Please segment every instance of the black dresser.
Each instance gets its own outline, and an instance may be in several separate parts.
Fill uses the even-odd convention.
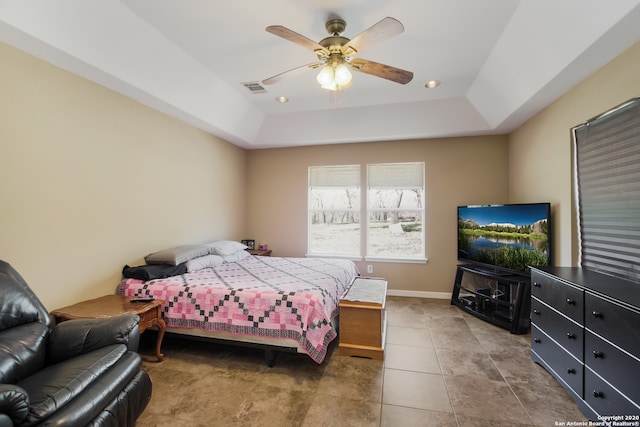
[[[532,267],[531,332],[532,360],[544,367],[558,380],[574,399],[581,410],[590,420],[599,421],[604,417],[615,416],[621,421],[640,421],[640,284],[576,267]]]

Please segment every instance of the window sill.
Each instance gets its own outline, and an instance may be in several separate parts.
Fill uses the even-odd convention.
[[[351,255],[347,255],[317,254],[306,254],[305,257],[310,258],[324,258],[345,259],[357,262],[361,261],[374,262],[397,263],[403,263],[424,264],[428,263],[428,258],[415,257],[400,257],[396,258],[392,257],[374,257],[376,256],[363,257]]]
[[[340,254],[342,255],[334,254],[335,255],[329,254],[306,254],[305,257],[310,258],[323,258],[344,259],[354,261],[362,261],[363,259],[362,257],[353,255],[346,255]]]
[[[399,263],[408,263],[425,264],[428,262],[428,258],[416,257],[415,258],[411,257],[400,257],[396,258],[392,257],[378,257],[371,256],[363,258],[366,262],[376,262]]]

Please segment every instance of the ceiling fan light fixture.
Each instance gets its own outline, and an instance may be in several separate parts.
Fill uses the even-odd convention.
[[[335,73],[333,67],[330,65],[325,65],[322,69],[318,74],[316,79],[319,84],[324,88],[325,86],[329,87],[335,85]]]
[[[339,86],[343,86],[348,84],[352,79],[352,74],[344,64],[339,64],[335,69],[334,75],[335,77],[335,83]]]
[[[316,79],[322,88],[326,90],[335,91],[340,90],[349,86],[352,80],[352,74],[344,64],[338,64],[332,63],[324,66],[318,74]]]

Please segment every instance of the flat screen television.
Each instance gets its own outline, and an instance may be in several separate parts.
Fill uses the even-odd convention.
[[[552,259],[551,254],[552,243],[550,203],[531,203],[529,204],[481,205],[459,206],[457,210],[458,220],[458,261],[465,263],[470,263],[489,268],[496,272],[513,272],[530,274],[529,266],[551,266]]]

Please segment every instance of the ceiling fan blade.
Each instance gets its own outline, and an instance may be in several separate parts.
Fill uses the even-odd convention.
[[[363,59],[353,59],[349,64],[356,70],[371,75],[389,80],[397,83],[404,84],[409,83],[413,77],[413,73],[399,68]]]
[[[275,25],[266,27],[266,31],[270,33],[280,37],[297,44],[305,48],[315,52],[321,51],[325,53],[325,57],[329,55],[329,51],[321,45],[314,41],[287,28],[283,26],[279,25]]]
[[[379,42],[385,40],[401,33],[404,31],[404,27],[396,18],[387,17],[367,29],[349,41],[342,49],[343,54],[347,56],[354,55],[355,53],[359,53]]]
[[[325,64],[318,62],[314,62],[288,70],[268,78],[262,81],[262,84],[267,85],[271,85],[279,82],[287,78],[300,74],[308,68],[314,69]]]

